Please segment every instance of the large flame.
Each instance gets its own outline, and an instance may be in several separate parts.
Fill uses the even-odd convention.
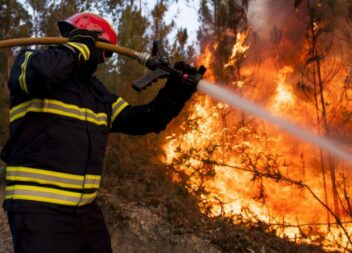
[[[271,226],[279,236],[290,238],[295,241],[320,245],[329,250],[352,249],[349,239],[352,235],[352,209],[348,198],[352,193],[352,167],[340,161],[335,160],[315,147],[300,141],[276,128],[250,116],[237,111],[202,94],[197,94],[190,105],[189,116],[177,132],[169,133],[165,141],[164,149],[166,154],[165,162],[174,168],[174,179],[186,184],[190,191],[199,196],[201,206],[206,213],[213,216],[222,215],[234,216],[239,215],[244,218],[261,220]],[[241,95],[264,104],[273,113],[289,119],[307,127],[319,134],[326,134],[320,114],[322,109],[320,103],[323,95],[328,112],[334,115],[328,124],[341,123],[341,136],[352,136],[347,132],[351,123],[343,119],[352,113],[348,111],[352,104],[350,97],[352,87],[351,74],[344,68],[339,68],[329,82],[335,85],[327,86],[321,96],[311,96],[319,93],[319,87],[311,87],[298,78],[297,67],[291,62],[287,64],[277,64],[280,60],[275,53],[263,51],[266,58],[261,64],[260,71],[254,62],[249,62],[237,71],[241,78],[229,84],[238,89]],[[229,60],[223,67],[227,68],[244,62],[251,49],[248,41],[249,29],[242,33],[238,33]],[[203,65],[209,65],[213,59],[212,52],[219,45],[215,43],[206,48],[200,58]],[[254,74],[260,77],[261,86],[251,86],[247,79]],[[292,46],[292,41],[285,41],[280,44],[281,50],[286,50]],[[327,66],[335,64],[336,56],[326,58]],[[210,80],[216,80],[214,73],[211,69],[205,77]],[[304,57],[301,51],[291,57],[298,60]],[[313,31],[319,29],[318,24],[314,24]],[[312,101],[312,97],[316,97],[317,101]],[[341,108],[337,111],[329,108]],[[332,167],[335,173],[331,172]]]

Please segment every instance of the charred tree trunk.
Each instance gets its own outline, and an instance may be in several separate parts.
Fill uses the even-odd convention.
[[[326,104],[324,94],[324,87],[322,78],[320,61],[320,57],[317,50],[317,40],[316,42],[317,37],[314,32],[313,36],[313,40],[312,43],[313,47],[314,57],[316,65],[318,82],[319,86],[319,94],[321,109],[321,118],[323,125],[324,131],[324,135],[329,137],[331,133],[330,132],[330,128],[327,119]],[[337,217],[340,217],[338,194],[336,180],[336,168],[334,160],[332,156],[328,154],[328,160],[330,176],[331,183],[332,187],[332,191],[334,204],[334,210]]]
[[[317,110],[321,113],[320,119],[318,123],[322,123],[323,125],[324,135],[329,137],[331,135],[330,131],[330,127],[328,123],[327,116],[326,104],[324,94],[324,83],[322,75],[321,66],[321,56],[318,49],[318,40],[320,35],[319,31],[319,27],[320,21],[315,15],[315,13],[311,6],[308,0],[308,7],[311,11],[311,18],[309,23],[309,27],[311,51],[311,59],[314,64],[313,67],[313,78],[315,90],[315,101]],[[329,167],[330,176],[334,205],[334,209],[336,217],[340,218],[339,201],[336,180],[336,168],[334,160],[332,156],[328,154],[327,158]],[[324,187],[326,187],[325,168],[324,158],[321,154],[321,161],[322,171],[323,175]],[[327,190],[324,194],[327,196]]]
[[[314,68],[313,66],[312,73],[313,78],[314,94],[314,100],[316,112],[317,124],[319,129],[318,132],[321,133],[321,124],[320,109],[318,97],[319,97],[316,76],[317,78],[315,66]],[[321,148],[319,148],[320,164],[322,173],[322,177],[324,190],[324,197],[325,203],[328,207],[329,206],[328,195],[327,185],[326,178],[326,166],[323,152]],[[330,215],[328,209],[327,211],[327,220],[330,228]]]

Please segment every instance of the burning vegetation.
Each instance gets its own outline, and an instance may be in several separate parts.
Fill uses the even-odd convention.
[[[297,242],[323,246],[327,250],[352,251],[352,204],[350,198],[352,191],[352,165],[337,159],[318,148],[298,140],[273,126],[201,94],[197,94],[188,108],[189,116],[177,131],[169,133],[165,140],[164,148],[166,155],[165,162],[173,168],[173,179],[184,184],[198,199],[203,212],[210,216],[230,217],[235,220],[262,221],[278,235]],[[209,67],[206,79],[231,87],[244,97],[262,105],[274,114],[288,119],[309,129],[319,135],[334,139],[350,147],[352,142],[351,129],[352,84],[351,77],[352,28],[351,5],[350,1],[303,1],[279,1],[268,0],[250,2],[237,12],[239,19],[232,29],[214,26],[212,36],[203,36],[202,51],[199,62]]]

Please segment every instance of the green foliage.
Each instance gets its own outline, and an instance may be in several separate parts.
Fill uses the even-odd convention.
[[[140,100],[140,98],[135,91],[133,91],[131,87],[132,81],[137,79],[144,74],[145,68],[136,61],[123,56],[114,56],[114,58],[105,66],[102,69],[98,74],[110,90],[121,96],[127,101],[132,104],[145,102]],[[141,11],[130,5],[127,5],[121,13],[120,22],[118,32],[119,40],[119,44],[139,51],[145,50],[148,42],[148,38],[146,32],[149,24],[147,18],[142,16]]]
[[[118,32],[119,36],[119,44],[129,48],[132,48],[138,51],[143,51],[147,49],[148,41],[148,37],[146,34],[147,28],[148,30],[149,23],[146,17],[143,17],[141,11],[136,9],[132,6],[127,6],[123,11],[121,15],[120,23]],[[130,59],[126,57],[119,57],[118,61],[116,65],[120,80],[118,81],[122,84],[129,82],[138,78],[144,73],[144,67],[139,64],[134,60]]]
[[[170,50],[170,56],[171,60],[175,62],[180,61],[184,61],[189,63],[193,63],[195,61],[196,55],[194,43],[190,45],[187,46],[188,40],[188,33],[186,28],[181,28],[177,31],[176,35],[175,40]]]
[[[68,17],[74,14],[78,10],[77,1],[75,0],[70,0],[68,1],[61,1],[59,2],[57,1],[49,3],[45,6],[45,11],[47,14],[44,19],[41,20],[41,25],[43,33],[46,36],[57,36],[59,35],[59,31],[57,27],[57,22],[61,20],[65,20]]]
[[[214,23],[213,19],[213,15],[212,17],[211,12],[208,6],[208,0],[201,0],[200,8],[199,12],[202,23],[206,24],[210,24]]]
[[[30,34],[32,23],[31,25],[30,17],[27,11],[18,1],[6,0],[0,0],[0,6],[4,7],[0,9],[0,21],[2,25],[0,27],[0,39],[14,37],[18,37],[28,35]]]

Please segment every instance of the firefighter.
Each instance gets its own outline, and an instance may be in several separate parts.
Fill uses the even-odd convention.
[[[94,75],[98,65],[112,54],[95,47],[96,40],[117,45],[117,34],[109,23],[104,18],[91,13],[78,13],[63,21],[57,22],[61,35],[70,39],[67,43],[42,50],[25,50],[20,52],[13,64],[8,84],[10,95],[10,137],[2,152],[2,159],[7,163],[4,208],[7,213],[14,244],[15,253],[33,252],[38,253],[79,253],[101,253],[112,252],[109,234],[101,212],[95,200],[101,179],[104,153],[109,133],[118,132],[134,135],[141,135],[152,132],[158,133],[166,128],[167,124],[181,111],[185,103],[196,90],[196,82],[185,82],[181,76],[189,72],[193,68],[185,64],[181,75],[171,75],[164,86],[150,103],[138,106],[132,106],[122,98],[110,93]]]

